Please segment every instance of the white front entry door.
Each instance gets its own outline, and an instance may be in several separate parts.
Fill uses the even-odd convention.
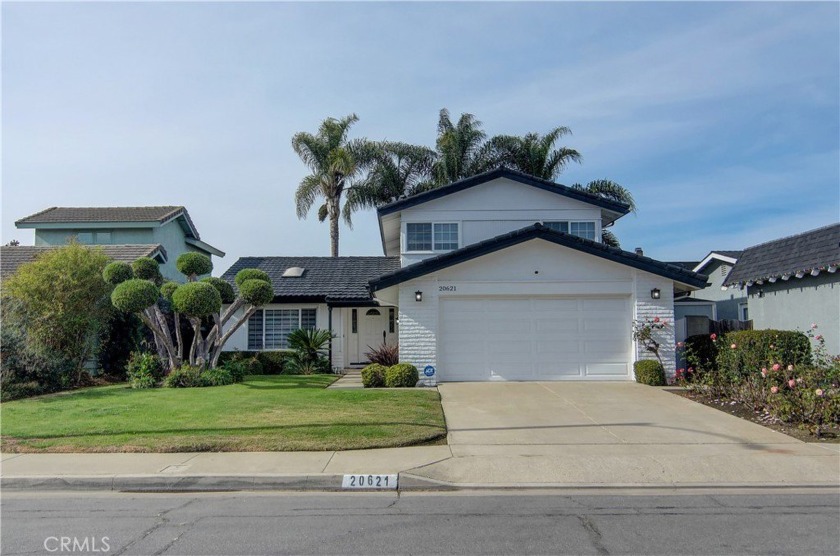
[[[481,297],[477,298],[443,298],[440,302],[440,318],[438,342],[438,372],[440,381],[543,380],[627,380],[631,379],[631,303],[629,297],[576,297],[552,298],[530,297]]]
[[[389,322],[389,317],[388,308],[377,307],[379,308],[359,309],[360,328],[358,352],[360,361],[368,360],[365,354],[372,348],[376,348],[385,343],[388,334]]]

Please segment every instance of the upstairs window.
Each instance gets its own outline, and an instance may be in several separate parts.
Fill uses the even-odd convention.
[[[406,223],[406,252],[429,251],[448,251],[457,249],[459,246],[459,223]]]
[[[596,239],[595,230],[595,222],[570,222],[570,233],[573,235],[594,241]]]
[[[552,230],[565,233],[569,233],[569,223],[565,221],[548,221],[544,222],[545,227],[546,227]]]
[[[111,231],[80,231],[75,234],[76,241],[81,244],[91,245],[112,244]]]

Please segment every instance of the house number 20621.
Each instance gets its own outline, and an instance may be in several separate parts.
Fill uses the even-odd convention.
[[[457,287],[454,285],[442,285],[440,286],[439,287],[439,292],[452,292],[457,291]]]
[[[398,476],[394,474],[348,474],[343,476],[342,488],[348,489],[397,489]]]

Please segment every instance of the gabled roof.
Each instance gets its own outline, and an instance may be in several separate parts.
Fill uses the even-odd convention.
[[[613,218],[604,220],[605,225],[630,212],[630,207],[626,204],[610,200],[570,187],[536,177],[503,167],[499,168],[457,181],[447,185],[398,200],[378,208],[377,212],[380,217],[412,207],[485,183],[498,178],[505,178],[543,190],[593,205],[613,214]]]
[[[131,244],[129,245],[90,245],[86,247],[99,249],[112,260],[130,263],[142,257],[150,257],[162,262],[167,262],[167,253],[161,244]],[[10,276],[23,264],[34,261],[40,254],[58,248],[57,246],[4,246],[0,247],[0,275],[4,278]]]
[[[800,276],[814,272],[818,273],[827,270],[836,272],[840,261],[840,224],[833,224],[806,232],[760,244],[744,250],[734,267],[729,273],[723,284],[727,286],[747,284],[779,278],[786,278],[800,274]]]
[[[183,221],[183,227],[188,236],[196,239],[200,239],[198,232],[187,211],[184,206],[140,206],[138,207],[52,207],[21,219],[15,223],[18,228],[33,228],[40,224],[77,224],[110,223],[128,222],[137,223],[145,222],[162,224],[175,218],[182,217]]]
[[[743,251],[729,250],[713,250],[703,260],[696,264],[696,266],[692,268],[695,272],[699,272],[714,260],[717,260],[732,265],[736,263],[742,252]]]
[[[552,230],[536,222],[536,224],[444,254],[423,260],[381,277],[370,281],[371,290],[376,291],[464,262],[534,239],[542,239],[563,246],[671,279],[690,286],[701,288],[707,286],[707,277],[684,268],[616,248],[594,241]]]
[[[689,270],[693,270],[699,263],[699,261],[667,261],[668,264],[674,265]]]
[[[301,301],[339,303],[372,303],[372,297],[368,289],[369,281],[380,276],[397,270],[400,265],[399,257],[242,257],[223,274],[222,278],[235,285],[234,278],[239,271],[246,268],[255,268],[265,271],[272,280],[276,302],[297,302]],[[304,268],[303,274],[298,277],[284,277],[283,272],[292,267]]]

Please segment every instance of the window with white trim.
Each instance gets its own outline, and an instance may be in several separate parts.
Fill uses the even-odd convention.
[[[548,228],[552,230],[565,233],[569,233],[569,223],[566,221],[547,221],[542,223]]]
[[[580,237],[594,241],[596,239],[595,230],[595,223],[590,221],[590,222],[569,222],[569,228],[571,235]]]
[[[459,224],[443,222],[437,223],[427,223],[406,223],[406,244],[405,248],[406,252],[438,251],[448,251],[458,249],[459,245]]]
[[[299,309],[258,309],[248,320],[248,350],[260,350],[283,349],[288,348],[288,336],[293,330],[300,329],[311,330],[316,328],[316,308],[303,308]]]

